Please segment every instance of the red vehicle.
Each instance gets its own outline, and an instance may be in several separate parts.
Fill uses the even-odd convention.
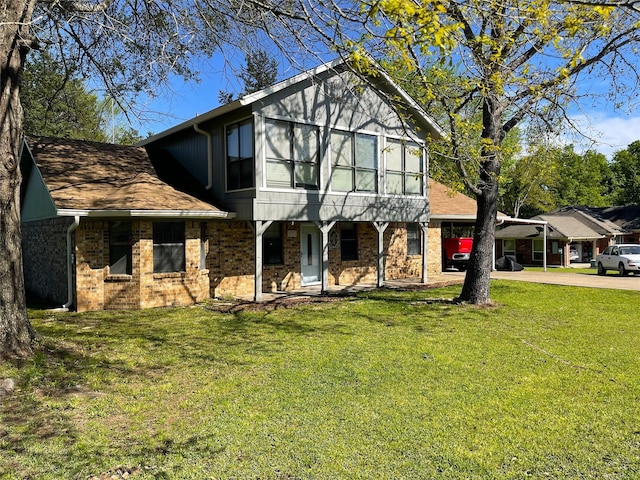
[[[473,243],[473,239],[468,237],[454,238],[445,238],[442,240],[443,248],[443,260],[445,269],[453,267],[461,271],[466,270],[468,264]]]

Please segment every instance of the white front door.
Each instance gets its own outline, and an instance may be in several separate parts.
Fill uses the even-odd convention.
[[[320,242],[320,231],[314,224],[301,224],[301,285],[304,286],[319,284],[321,281],[321,265]]]

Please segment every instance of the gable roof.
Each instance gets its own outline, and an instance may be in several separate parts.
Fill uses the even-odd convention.
[[[227,218],[234,216],[210,203],[178,190],[161,180],[156,172],[147,153],[143,148],[84,141],[43,137],[29,137],[25,141],[54,206],[57,215],[106,216],[123,215],[157,217],[176,217]]]
[[[140,142],[139,145],[147,145],[172,134],[198,125],[244,107],[255,103],[298,83],[312,79],[327,72],[341,72],[348,69],[347,60],[339,58],[306,71],[261,90],[244,96],[238,99],[195,117],[171,128],[152,136]],[[378,75],[374,78],[380,81],[388,92],[400,99],[412,115],[413,120],[419,124],[435,138],[442,138],[446,136],[443,130],[436,122],[410,95],[394,82],[391,78],[375,61],[370,60]]]
[[[585,215],[589,216],[595,220],[615,225],[618,228],[625,232],[633,230],[640,230],[640,206],[633,205],[627,206],[595,207],[572,206],[559,209],[558,211],[576,210],[581,212]]]

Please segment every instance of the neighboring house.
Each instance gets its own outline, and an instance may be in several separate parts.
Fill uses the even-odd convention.
[[[27,288],[42,296],[81,310],[184,305],[212,297],[250,295],[260,301],[263,292],[287,291],[309,286],[351,285],[364,282],[382,285],[385,279],[417,278],[426,283],[427,275],[441,272],[441,228],[444,223],[471,222],[475,217],[475,201],[427,180],[429,140],[443,135],[433,120],[382,72],[370,80],[376,88],[361,81],[339,62],[333,62],[227,104],[143,141],[142,147],[123,147],[85,142],[36,138],[26,140],[22,155],[25,280]],[[409,106],[399,113],[394,98]]]
[[[594,214],[594,210],[582,207],[564,207],[553,212],[531,218],[534,220],[547,222],[547,242],[546,246],[547,264],[551,265],[568,266],[572,261],[583,262],[590,262],[600,252],[610,244],[623,239],[629,232],[624,228],[601,215]],[[541,225],[512,224],[499,229],[496,233],[496,256],[514,255],[519,263],[526,265],[542,265],[544,252],[543,230]],[[577,253],[577,258],[571,259],[571,250]]]

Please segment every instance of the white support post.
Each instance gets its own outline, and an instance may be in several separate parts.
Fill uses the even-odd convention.
[[[258,302],[262,300],[262,280],[263,258],[263,234],[274,221],[264,221],[256,220],[253,226],[255,241],[255,261],[254,284],[254,301]]]
[[[384,233],[390,222],[372,222],[378,233],[378,250],[377,283],[378,288],[384,286],[384,270],[385,266],[384,257]]]
[[[546,222],[543,226],[543,271],[546,272],[547,270],[547,226]]]
[[[328,291],[329,267],[329,233],[337,221],[333,221],[329,222],[314,222],[321,232],[321,243],[322,259],[321,282],[321,293],[325,295]]]
[[[421,284],[428,284],[428,228],[428,222],[420,222],[420,226],[422,234],[422,261]]]

